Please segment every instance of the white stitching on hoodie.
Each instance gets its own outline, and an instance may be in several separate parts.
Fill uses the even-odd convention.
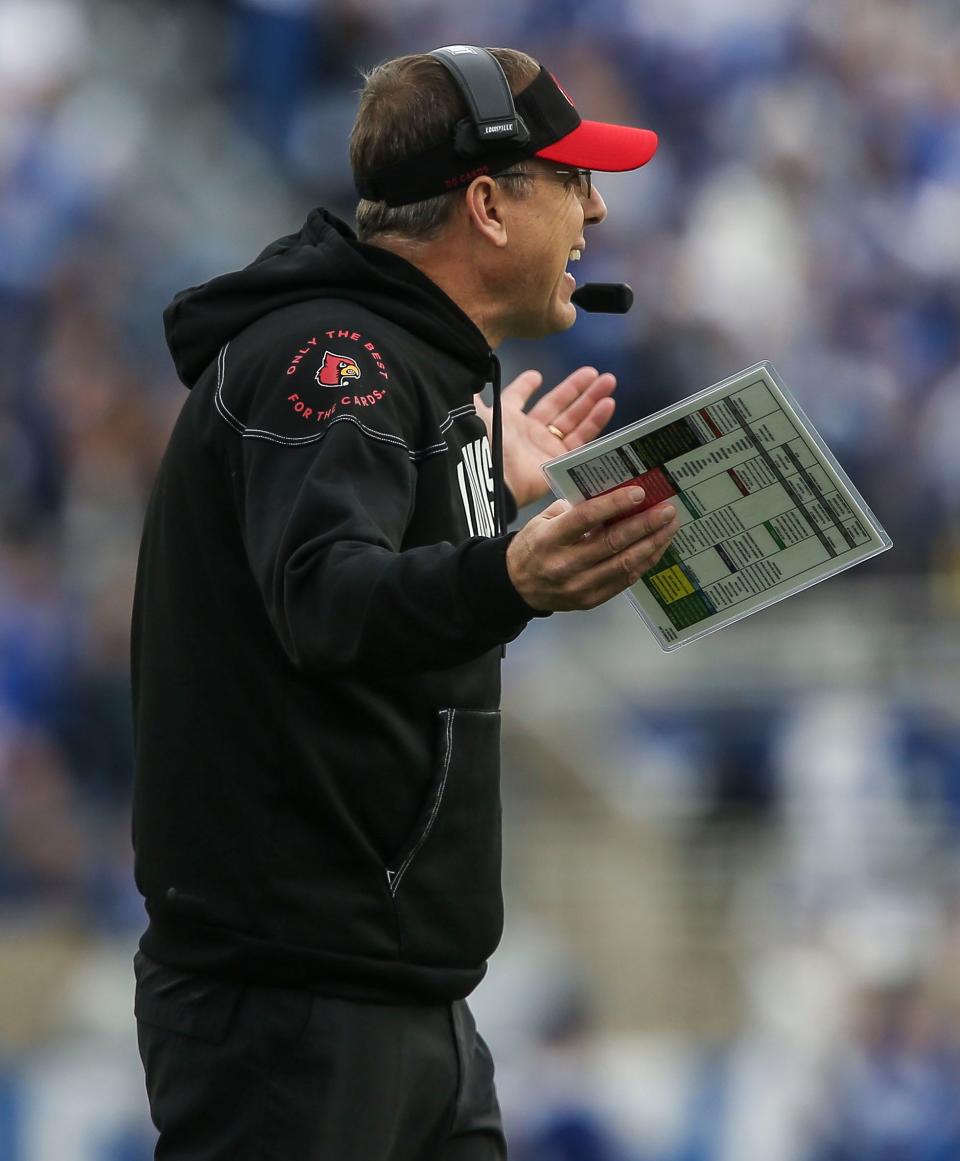
[[[330,421],[323,430],[315,434],[301,437],[281,436],[263,429],[249,428],[229,410],[223,397],[226,352],[229,345],[229,341],[221,349],[218,355],[217,386],[214,399],[218,414],[244,438],[256,438],[288,446],[297,446],[321,440],[334,423],[345,421],[351,422],[369,437],[377,441],[396,445],[406,450],[409,458],[415,462],[449,450],[445,441],[418,450],[412,450],[402,438],[371,430],[353,415],[341,415]],[[439,428],[441,433],[449,429],[458,417],[476,412],[474,404],[467,404],[449,412]]]

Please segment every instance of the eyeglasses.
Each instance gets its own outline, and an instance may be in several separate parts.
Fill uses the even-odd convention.
[[[559,178],[566,188],[574,190],[583,201],[589,200],[592,195],[592,170],[584,168],[577,168],[571,169],[564,168],[560,169],[521,171],[507,171],[496,175],[496,180],[505,177],[550,178]]]

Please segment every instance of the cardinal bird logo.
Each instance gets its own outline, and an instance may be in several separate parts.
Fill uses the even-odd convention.
[[[325,351],[322,365],[315,374],[315,378],[318,383],[325,386],[343,387],[348,385],[350,380],[358,380],[361,376],[361,370],[356,360],[350,357],[337,354],[329,351]]]

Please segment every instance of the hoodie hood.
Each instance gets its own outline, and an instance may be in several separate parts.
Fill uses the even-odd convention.
[[[164,313],[165,336],[180,380],[190,389],[224,344],[261,317],[279,308],[318,298],[347,298],[393,321],[454,358],[471,371],[486,375],[491,365],[492,350],[478,327],[437,285],[411,263],[382,248],[359,242],[348,225],[321,208],[311,212],[300,232],[273,241],[249,266],[178,293]]]

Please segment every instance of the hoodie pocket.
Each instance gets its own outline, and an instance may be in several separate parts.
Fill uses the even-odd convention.
[[[398,916],[402,957],[418,962],[461,967],[478,967],[494,950],[502,932],[503,916],[501,885],[501,813],[499,775],[500,712],[453,708],[439,712],[439,734],[433,776],[418,819],[406,843],[387,871],[387,878]]]

